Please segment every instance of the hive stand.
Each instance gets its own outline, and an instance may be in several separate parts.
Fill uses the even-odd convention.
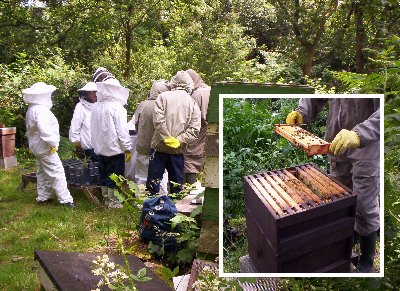
[[[17,159],[15,155],[15,140],[16,128],[14,127],[3,127],[3,124],[0,124],[0,167],[6,169],[11,168],[17,166]]]
[[[101,190],[99,186],[91,185],[72,185],[68,183],[68,189],[81,191],[84,193],[88,200],[95,204],[97,206],[102,206],[101,199]],[[25,189],[29,183],[37,183],[36,173],[29,173],[27,174],[23,174],[21,183],[18,185],[16,189],[19,190]]]
[[[202,211],[202,222],[200,236],[197,251],[204,254],[210,254],[214,256],[218,255],[219,249],[218,237],[219,233],[218,223],[219,215],[218,211],[219,209],[219,166],[219,140],[218,131],[219,133],[218,102],[219,94],[213,85],[211,90],[207,116],[208,125],[206,135],[205,153],[204,178],[203,186],[205,187],[204,199]]]
[[[44,251],[34,250],[34,257],[39,263],[39,278],[42,288],[47,291],[52,290],[63,290],[67,291],[72,290],[77,291],[81,291],[93,290],[97,288],[97,284],[102,277],[96,276],[91,272],[94,268],[92,261],[97,259],[98,256],[102,257],[102,254],[88,253],[72,253],[62,252]],[[129,255],[127,258],[132,274],[136,274],[141,268],[146,268],[146,276],[152,278],[150,281],[137,283],[138,290],[158,291],[163,290],[172,290],[168,285],[144,265],[144,263],[137,257]],[[125,267],[124,257],[119,255],[108,254],[110,261]]]

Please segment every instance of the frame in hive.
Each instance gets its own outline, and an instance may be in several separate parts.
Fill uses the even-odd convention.
[[[276,133],[284,137],[290,142],[296,146],[300,148],[306,152],[308,156],[323,154],[329,154],[329,149],[330,143],[329,143],[315,135],[296,125],[280,124],[275,124],[274,127]]]

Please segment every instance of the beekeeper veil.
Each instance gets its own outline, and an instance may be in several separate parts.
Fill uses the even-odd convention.
[[[43,82],[37,82],[30,87],[22,90],[24,103],[25,102],[29,104],[45,105],[50,108],[53,106],[52,97],[56,91],[56,87],[52,85],[49,85]]]
[[[99,102],[103,102],[108,100],[111,101],[119,101],[123,106],[127,104],[127,98],[128,100],[130,90],[129,89],[122,86],[118,80],[113,77],[112,78],[108,78],[106,79],[102,82],[96,84],[97,86],[97,93],[98,97],[97,101]]]

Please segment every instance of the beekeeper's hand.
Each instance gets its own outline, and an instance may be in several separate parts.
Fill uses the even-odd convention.
[[[335,154],[333,155],[338,155],[344,152],[345,150],[358,148],[360,145],[360,138],[356,132],[355,131],[351,131],[344,129],[342,129],[335,137],[331,144],[329,149],[331,153]]]
[[[302,124],[303,122],[303,117],[301,113],[297,111],[291,111],[287,116],[286,120],[286,124],[293,125],[298,124]]]
[[[81,148],[81,143],[79,141],[74,144],[75,146],[75,148]]]
[[[51,145],[50,149],[50,153],[53,154],[57,152],[57,147],[52,147]]]
[[[179,140],[173,137],[169,137],[165,139],[164,138],[164,143],[168,146],[173,148],[177,148],[181,145],[180,144]]]
[[[131,152],[128,150],[126,150],[125,153],[125,161],[126,163],[130,161],[131,159]]]

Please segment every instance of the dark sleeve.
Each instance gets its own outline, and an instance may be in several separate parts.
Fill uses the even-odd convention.
[[[299,100],[299,104],[296,110],[302,114],[304,123],[309,123],[316,118],[316,117],[322,110],[325,104],[328,100],[327,98],[302,98]]]

